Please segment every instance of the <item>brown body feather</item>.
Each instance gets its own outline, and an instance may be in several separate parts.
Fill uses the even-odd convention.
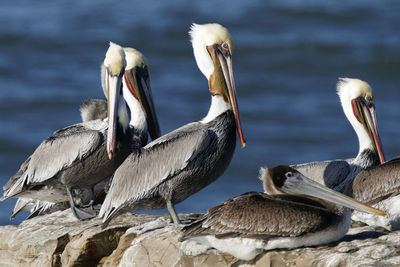
[[[295,237],[307,233],[318,231],[330,225],[332,221],[340,217],[324,208],[318,203],[312,200],[300,197],[285,195],[280,195],[270,196],[266,194],[257,192],[249,192],[228,200],[219,205],[208,210],[204,217],[198,221],[184,228],[181,241],[194,236],[211,234],[218,238],[236,237],[259,238],[266,239],[277,236],[284,237]]]

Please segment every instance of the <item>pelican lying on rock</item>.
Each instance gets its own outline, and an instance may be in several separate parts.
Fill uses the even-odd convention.
[[[353,127],[358,137],[359,145],[359,151],[357,157],[353,159],[343,160],[330,160],[326,161],[305,163],[291,166],[306,176],[339,192],[343,192],[347,184],[362,170],[368,167],[377,165],[384,162],[385,160],[379,135],[376,117],[374,100],[372,90],[368,83],[358,79],[340,78],[337,86],[337,90],[345,115]]]
[[[358,200],[388,213],[389,217],[382,217],[372,216],[368,214],[363,214],[358,212],[354,212],[352,218],[355,221],[360,221],[372,226],[380,226],[392,230],[400,230],[400,157],[392,160],[388,161],[381,165],[368,168],[359,173],[349,185],[345,193],[348,195],[353,197]]]
[[[179,223],[179,219],[174,209],[174,204],[181,202],[214,181],[223,173],[230,163],[235,147],[236,138],[235,129],[236,125],[241,143],[245,145],[241,127],[234,80],[233,76],[231,55],[233,48],[233,42],[227,29],[218,24],[209,24],[201,25],[193,24],[190,33],[195,57],[199,68],[208,80],[209,88],[212,96],[210,109],[206,117],[199,121],[188,124],[169,133],[150,143],[142,149],[133,152],[116,171],[109,191],[98,215],[103,218],[103,226],[107,225],[110,220],[122,212],[143,209],[159,209],[167,207],[174,223]]]
[[[137,65],[145,60],[135,58],[135,65],[129,66],[125,57],[129,57],[120,46],[110,43],[104,62],[105,74],[103,78],[105,82],[105,91],[108,97],[108,121],[102,120],[97,120],[76,124],[60,130],[45,140],[41,144],[4,187],[5,192],[2,199],[13,197],[28,198],[53,202],[62,202],[68,200],[75,216],[79,219],[87,219],[96,215],[91,207],[79,207],[74,201],[72,189],[86,189],[90,191],[94,202],[92,186],[112,175],[116,169],[131,152],[133,146],[143,146],[147,140],[147,126],[153,138],[160,136],[157,118],[154,113],[154,108],[148,81],[145,71],[145,64]],[[125,78],[122,91],[120,90],[123,76]],[[134,145],[135,140],[139,141],[138,145]],[[128,127],[133,125],[133,130]]]
[[[192,224],[183,228],[183,232],[180,241],[184,241],[181,246],[184,253],[192,255],[198,255],[210,248],[215,248],[243,260],[251,260],[264,250],[269,250],[283,248],[289,249],[306,246],[312,246],[329,243],[340,239],[346,234],[350,225],[351,209],[385,216],[385,213],[367,206],[348,197],[330,189],[307,178],[293,168],[286,166],[278,166],[271,169],[262,169],[261,176],[265,193],[251,192],[230,199],[215,207],[209,209],[203,218]]]

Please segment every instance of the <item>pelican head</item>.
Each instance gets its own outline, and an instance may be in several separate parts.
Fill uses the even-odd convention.
[[[105,119],[107,116],[107,101],[106,101],[102,99],[88,99],[83,102],[80,106],[80,110],[82,121],[83,122],[87,122],[92,120],[101,119]]]
[[[232,39],[227,29],[219,24],[213,23],[201,25],[197,24],[192,24],[190,32],[191,39],[195,58],[200,71],[205,75],[209,82],[209,89],[212,95],[218,95],[222,97],[225,102],[230,105],[233,110],[235,117],[236,125],[242,146],[245,146],[245,141],[243,136],[237,100],[232,65],[232,60],[233,44]]]
[[[381,142],[379,135],[376,117],[374,99],[372,89],[368,83],[358,79],[340,78],[337,84],[337,92],[339,96],[344,113],[357,133],[360,145],[359,155],[364,149],[371,149],[377,152],[381,163],[385,161],[384,155]]]
[[[285,194],[301,196],[314,199],[320,202],[326,201],[332,203],[352,209],[368,213],[386,216],[387,214],[379,210],[375,209],[333,190],[326,187],[306,177],[296,170],[288,166],[281,165],[273,168],[261,168],[260,174],[260,178],[263,182],[264,189],[266,194],[273,195]]]
[[[144,123],[142,117],[147,123],[147,127],[150,135],[153,140],[161,136],[160,128],[153,101],[149,72],[146,59],[140,52],[135,49],[128,47],[124,49],[126,61],[126,65],[124,74],[123,89],[123,95],[133,113],[135,106],[133,102],[136,99],[140,104],[141,111],[137,111],[134,117],[132,113],[132,116],[131,125],[139,127]],[[141,112],[143,110],[144,117],[141,116]]]
[[[102,79],[103,89],[108,101],[108,119],[109,123],[107,139],[107,152],[110,159],[115,151],[116,137],[116,132],[117,122],[116,124],[118,110],[121,104],[119,100],[121,93],[122,78],[124,73],[124,70],[126,66],[125,55],[124,51],[122,47],[114,43],[110,42],[110,45],[106,53],[105,58],[103,64]],[[123,127],[126,128],[127,124],[123,125]]]

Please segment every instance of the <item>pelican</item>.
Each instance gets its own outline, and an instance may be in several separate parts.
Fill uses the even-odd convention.
[[[103,119],[107,118],[107,101],[103,99],[88,99],[83,102],[80,106],[80,114],[83,122],[91,121],[92,120]]]
[[[218,24],[193,24],[189,33],[191,36],[195,59],[200,70],[207,77],[211,96],[211,107],[206,117],[199,121],[187,124],[161,137],[139,150],[133,152],[115,172],[111,186],[98,216],[103,219],[103,227],[107,226],[110,220],[122,212],[143,209],[158,209],[167,208],[174,223],[179,224],[179,219],[174,208],[174,204],[181,202],[217,179],[229,165],[234,152],[236,140],[235,124],[242,146],[246,146],[242,132],[233,73],[231,56],[233,48],[233,43],[230,35],[226,28]]]
[[[400,157],[390,160],[381,165],[368,168],[359,173],[349,185],[345,192],[348,195],[353,197],[358,200],[366,203],[387,212],[390,216],[386,217],[380,217],[363,214],[357,212],[353,213],[352,219],[356,221],[360,221],[372,226],[380,226],[388,229],[389,230],[400,230]]]
[[[151,96],[144,58],[134,60],[135,64],[129,65],[132,60],[128,60],[129,56],[120,46],[110,42],[110,46],[105,56],[103,78],[105,86],[104,90],[108,99],[108,120],[97,120],[76,124],[57,131],[53,135],[43,141],[18,172],[4,187],[5,192],[2,200],[11,197],[28,198],[52,202],[61,202],[68,201],[75,216],[79,219],[87,219],[95,216],[92,206],[94,199],[93,186],[103,180],[111,176],[116,169],[131,152],[133,147],[144,145],[143,141],[147,142],[147,126],[152,137],[156,138],[159,134],[159,128]],[[89,190],[92,200],[87,207],[80,207],[76,204],[72,193],[72,189],[82,189]],[[124,85],[121,91],[122,82]],[[134,144],[136,140],[138,144]]]
[[[69,208],[69,204],[68,201],[60,202],[57,203],[33,199],[27,198],[19,198],[14,206],[10,219],[14,219],[16,215],[22,212],[27,211],[31,214],[25,219],[29,219],[38,216]],[[80,106],[80,114],[83,122],[100,119],[105,119],[107,116],[107,102],[102,99],[88,99],[83,102]],[[104,198],[101,191],[105,192],[104,191],[104,186],[100,185],[104,182],[102,181],[94,187],[95,199],[97,203],[101,203]],[[20,169],[19,173],[21,174],[25,172],[27,166],[27,162],[24,162]],[[61,195],[60,200],[66,199],[67,195],[65,191],[64,197]],[[53,193],[56,194],[57,190]]]
[[[375,112],[375,105],[372,90],[369,84],[358,79],[340,78],[337,84],[337,90],[344,113],[354,129],[358,137],[359,145],[359,151],[357,157],[353,159],[313,162],[303,164],[291,165],[306,176],[339,192],[343,192],[347,184],[362,170],[368,167],[377,165],[384,162],[385,160],[379,135],[377,122]]]
[[[351,209],[356,209],[360,211],[382,215],[386,214],[330,189],[309,179],[291,167],[281,165],[270,169],[262,169],[260,173],[265,193],[253,192],[246,193],[228,200],[219,205],[208,210],[204,217],[190,225],[183,228],[180,241],[183,241],[181,248],[185,254],[198,255],[210,248],[215,248],[243,260],[251,260],[264,250],[270,250],[283,248],[290,249],[305,246],[312,246],[329,243],[340,239],[345,235],[349,228],[351,220]]]

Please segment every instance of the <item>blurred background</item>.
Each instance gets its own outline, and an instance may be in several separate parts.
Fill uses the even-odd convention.
[[[263,190],[257,177],[259,166],[298,163],[320,160],[353,157],[359,152],[357,138],[342,110],[335,89],[338,77],[351,77],[366,80],[374,90],[379,128],[387,160],[400,155],[400,89],[400,2],[367,0],[351,1],[290,0],[254,1],[230,0],[189,1],[179,0],[157,1],[60,1],[1,0],[0,7],[0,184],[2,186],[42,141],[56,130],[80,121],[79,104],[87,98],[103,98],[100,80],[100,66],[110,41],[140,50],[148,59],[154,99],[163,134],[205,116],[210,104],[207,81],[196,66],[187,32],[192,22],[200,23],[219,22],[229,29],[235,44],[233,60],[237,91],[247,148],[242,149],[238,143],[231,165],[220,179],[177,206],[177,212],[204,212],[209,208],[231,197],[248,191]],[[12,222],[9,218],[15,199],[0,203],[0,224],[18,224],[26,215],[19,216]],[[166,214],[166,209],[154,213]]]

